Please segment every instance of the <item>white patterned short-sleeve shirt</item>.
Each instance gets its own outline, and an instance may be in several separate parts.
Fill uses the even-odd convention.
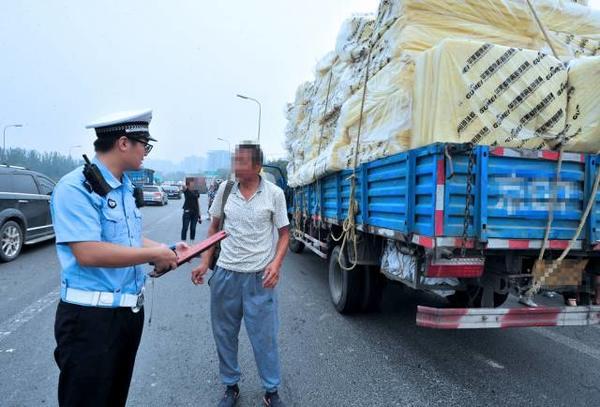
[[[262,178],[255,194],[248,201],[244,198],[239,189],[239,182],[234,183],[224,209],[225,216],[223,229],[230,235],[221,242],[221,250],[217,265],[228,270],[239,272],[255,272],[263,270],[273,259],[275,255],[279,229],[289,225],[285,197],[281,188]],[[219,218],[226,182],[220,185],[210,210],[211,217]]]

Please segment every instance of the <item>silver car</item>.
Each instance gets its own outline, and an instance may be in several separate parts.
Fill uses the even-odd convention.
[[[154,185],[144,185],[143,190],[144,204],[157,204],[161,206],[168,204],[168,198],[166,193],[162,187]]]

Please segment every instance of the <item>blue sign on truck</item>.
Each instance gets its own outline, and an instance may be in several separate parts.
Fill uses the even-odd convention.
[[[126,173],[134,185],[150,185],[154,184],[155,180],[155,171],[151,169],[145,168],[141,168],[143,169],[132,171],[127,171]]]

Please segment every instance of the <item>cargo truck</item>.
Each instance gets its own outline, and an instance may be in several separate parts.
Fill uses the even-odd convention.
[[[351,170],[344,170],[319,178],[311,184],[289,189],[287,194],[292,232],[289,249],[294,253],[310,250],[327,261],[331,301],[340,313],[357,312],[377,307],[385,281],[392,280],[414,289],[428,291],[445,297],[449,305],[437,307],[419,306],[415,322],[422,327],[453,329],[599,324],[600,320],[599,292],[600,258],[600,201],[597,190],[600,155],[508,148],[466,144],[437,143],[362,164]],[[529,306],[506,300],[511,296],[529,299]],[[559,294],[552,301],[540,294],[549,291]],[[543,244],[545,248],[542,261],[538,261]],[[562,253],[564,261],[556,261]],[[591,210],[585,214],[588,203]]]

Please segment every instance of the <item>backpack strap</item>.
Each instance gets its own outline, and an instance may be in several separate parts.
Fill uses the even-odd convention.
[[[227,181],[222,199],[222,202],[220,210],[220,219],[218,231],[220,231],[223,229],[225,214],[224,209],[228,198],[231,192],[234,182],[232,181]]]

